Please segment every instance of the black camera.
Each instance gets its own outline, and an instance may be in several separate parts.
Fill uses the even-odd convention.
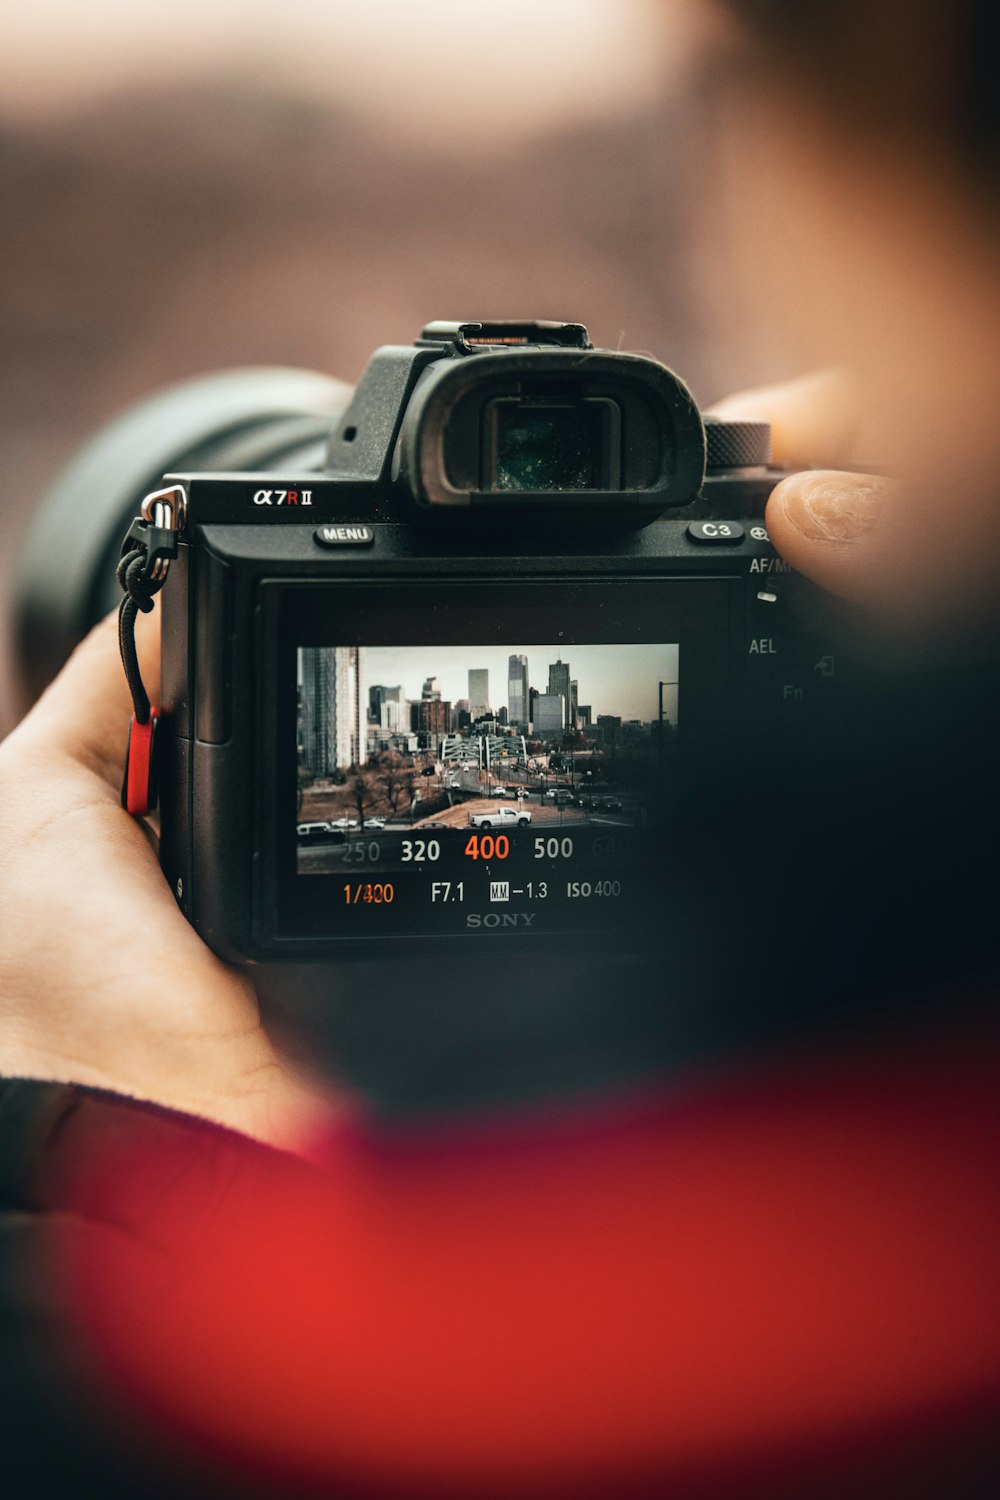
[[[643,947],[656,932],[672,884],[683,881],[672,835],[695,769],[717,760],[719,748],[787,734],[831,694],[834,658],[812,627],[813,596],[770,547],[762,516],[779,471],[770,466],[768,425],[703,420],[684,382],[654,359],[595,349],[580,323],[430,323],[413,345],[379,348],[349,402],[334,411],[324,454],[295,464],[316,432],[272,441],[269,465],[227,463],[227,445],[165,475],[133,537],[156,533],[170,568],[162,591],[162,686],[156,745],[163,869],[183,911],[208,944],[227,960],[383,956],[430,948],[483,956],[521,943],[526,957],[554,946]],[[248,453],[244,430],[228,437],[228,456]]]

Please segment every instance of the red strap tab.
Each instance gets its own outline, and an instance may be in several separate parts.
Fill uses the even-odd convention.
[[[123,805],[131,815],[138,817],[147,815],[156,806],[155,763],[155,746],[156,728],[160,712],[159,707],[151,707],[149,720],[143,725],[131,717],[123,793]]]

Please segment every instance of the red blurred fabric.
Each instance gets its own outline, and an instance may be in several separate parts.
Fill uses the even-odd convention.
[[[122,1393],[166,1428],[239,1466],[299,1484],[340,1482],[367,1492],[448,1495],[668,1494],[841,1493],[878,1492],[883,1463],[910,1462],[915,1480],[963,1455],[983,1471],[1000,1382],[1000,1281],[997,1274],[997,1055],[980,1036],[851,1054],[804,1054],[763,1070],[707,1077],[599,1105],[538,1109],[528,1118],[392,1126],[359,1120],[332,1128],[315,1167],[156,1111],[125,1137],[109,1125],[105,1143],[73,1166],[75,1197],[91,1224],[66,1236],[62,1269],[96,1362]]]

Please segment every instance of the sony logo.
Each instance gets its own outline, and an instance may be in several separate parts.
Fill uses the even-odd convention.
[[[493,929],[513,927],[531,927],[536,919],[538,913],[502,913],[491,912],[484,914],[467,914],[466,921],[467,928],[476,929],[482,928]]]

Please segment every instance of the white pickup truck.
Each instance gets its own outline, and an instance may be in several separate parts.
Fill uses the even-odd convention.
[[[487,829],[529,825],[532,820],[531,812],[522,808],[514,808],[501,806],[484,813],[470,813],[469,818],[469,826],[481,829]]]

